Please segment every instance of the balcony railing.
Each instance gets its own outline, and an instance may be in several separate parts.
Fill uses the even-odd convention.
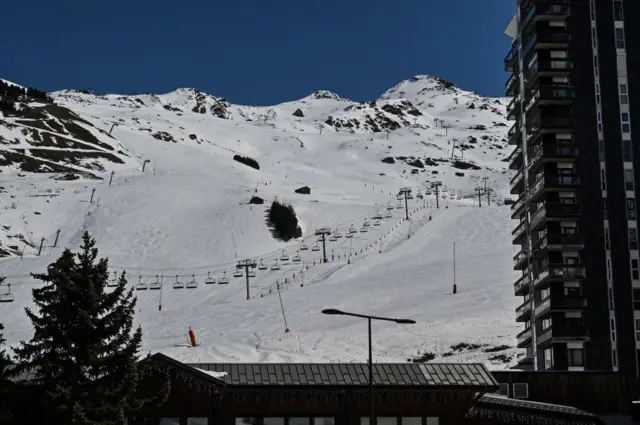
[[[518,279],[514,284],[514,291],[515,295],[520,295],[523,291],[526,287],[527,288],[530,283],[528,272],[525,271],[525,274]]]
[[[589,331],[585,326],[566,324],[553,324],[552,326],[544,330],[539,334],[537,336],[537,345],[539,346],[544,345],[554,339],[564,342],[577,341],[583,341],[589,339]]]
[[[516,315],[519,316],[525,314],[530,311],[531,307],[531,303],[530,300],[525,300],[523,303],[518,306],[515,310]]]
[[[545,146],[535,148],[529,160],[529,167],[530,171],[535,170],[544,160],[557,159],[577,158],[578,154],[578,149],[570,146],[561,146],[545,145]]]
[[[514,267],[517,267],[521,261],[525,260],[527,258],[528,254],[528,250],[524,249],[522,250],[520,250],[513,258]]]
[[[541,103],[549,103],[568,102],[573,100],[575,96],[575,88],[572,86],[555,86],[535,86],[529,90],[530,94],[525,101],[525,112],[529,111],[534,104]]]
[[[587,301],[585,297],[581,296],[567,296],[557,295],[555,296],[550,296],[545,299],[538,302],[535,306],[535,315],[537,316],[554,311],[562,311],[581,310],[587,306]]]
[[[584,241],[581,235],[576,234],[572,235],[547,234],[537,242],[535,248],[542,250],[550,247],[554,248],[558,247],[561,248],[578,247],[584,245]]]
[[[504,59],[504,66],[505,66],[504,70],[507,72],[513,72],[514,70],[514,65],[517,60],[518,56],[518,45],[515,41],[512,45],[511,49]]]
[[[546,202],[545,206],[547,211],[547,216],[556,216],[564,218],[567,217],[576,217],[582,215],[581,204],[575,204],[556,202]]]
[[[513,191],[513,188],[519,184],[524,175],[524,168],[522,168],[518,170],[514,176],[510,181],[510,186]]]
[[[542,2],[536,1],[529,10],[519,26],[520,30],[526,28],[533,19],[537,17],[549,17],[568,16],[570,12],[569,4],[562,2]]]
[[[518,169],[519,167],[518,165],[521,160],[522,154],[522,148],[521,146],[517,146],[508,158],[509,166],[510,169]]]
[[[515,90],[512,90],[517,88],[518,74],[514,73],[513,72],[505,84],[505,91],[508,97],[509,96],[514,96],[515,94]]]
[[[518,235],[525,230],[526,223],[527,222],[523,220],[513,231],[512,234],[514,237]]]
[[[558,45],[565,45],[570,43],[571,39],[571,33],[561,31],[539,30],[537,32],[533,33],[531,37],[524,43],[521,54],[524,59],[523,63],[528,63],[532,59],[528,56],[534,51],[534,48],[543,46],[548,47],[554,47]]]
[[[517,344],[518,348],[523,348],[523,347],[532,337],[532,333],[531,328],[528,328],[519,333],[516,338],[517,338]]]
[[[562,175],[550,176],[546,175],[539,178],[531,187],[530,192],[530,196],[532,200],[540,194],[543,189],[555,189],[572,188],[577,186],[581,183],[579,177],[571,175]]]
[[[573,280],[580,280],[585,278],[586,275],[584,266],[575,265],[555,264],[543,264],[539,274],[534,279],[534,287],[540,285],[550,279]]]

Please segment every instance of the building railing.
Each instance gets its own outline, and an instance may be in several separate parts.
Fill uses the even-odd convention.
[[[519,235],[521,232],[525,230],[526,221],[522,221],[514,230],[512,233],[513,236]]]
[[[523,344],[532,338],[532,335],[531,328],[527,328],[519,333],[516,338],[518,346],[522,345]]]
[[[528,250],[524,249],[523,249],[516,253],[513,258],[514,266],[527,257],[528,253]]]
[[[561,338],[564,340],[572,340],[581,341],[589,338],[589,331],[586,327],[578,325],[558,324],[554,324],[549,327],[537,335],[537,343],[539,346],[545,344],[553,338]]]
[[[528,272],[525,271],[525,274],[518,279],[514,284],[514,291],[516,294],[520,292],[521,289],[530,284],[530,280],[529,277]]]

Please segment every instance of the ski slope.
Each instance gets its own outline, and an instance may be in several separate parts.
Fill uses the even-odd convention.
[[[137,322],[144,330],[144,350],[159,351],[185,361],[364,361],[366,357],[366,322],[345,317],[321,315],[323,308],[411,318],[419,323],[409,326],[374,324],[374,354],[377,361],[404,361],[430,351],[441,361],[482,361],[494,368],[504,368],[516,362],[513,283],[509,209],[500,202],[509,189],[503,158],[487,148],[464,152],[465,159],[480,165],[479,169],[461,173],[445,165],[412,174],[404,163],[385,164],[380,161],[385,156],[451,157],[451,137],[468,137],[470,126],[488,122],[487,111],[449,110],[454,102],[445,94],[428,102],[431,111],[423,115],[424,125],[401,128],[387,134],[318,130],[317,123],[349,102],[343,99],[311,98],[267,108],[229,106],[233,120],[186,112],[178,116],[161,105],[187,105],[193,100],[185,90],[142,101],[147,106],[133,108],[131,99],[113,95],[97,98],[59,95],[59,101],[105,132],[115,122],[112,135],[138,165],[106,169],[101,180],[59,181],[46,174],[0,173],[0,200],[6,246],[24,240],[23,255],[0,259],[0,275],[6,276],[16,300],[0,305],[0,316],[9,345],[30,337],[32,330],[23,309],[32,305],[30,292],[37,284],[28,274],[43,271],[67,247],[76,250],[85,229],[97,240],[101,255],[109,257],[112,272],[126,271],[131,286],[161,282],[162,290],[138,290]],[[266,209],[274,198],[294,205],[303,233],[303,240],[283,242],[273,237],[265,222]],[[427,194],[435,180],[442,183],[438,209],[434,193],[409,200],[409,221],[395,196],[402,186]],[[251,259],[268,266],[250,279],[250,300],[246,300],[245,278],[232,277],[238,260]],[[328,263],[321,264],[321,251],[314,251],[316,228],[337,229],[344,237],[327,242]],[[472,192],[485,178],[492,191],[492,205],[478,208]],[[437,113],[438,101],[446,113],[455,115],[447,132],[427,124]],[[248,155],[260,162],[260,171],[231,160],[234,154]],[[140,127],[173,135],[174,141],[157,140]],[[189,326],[195,331],[200,346],[189,347],[187,337]],[[456,295],[452,295],[454,241],[456,245]],[[229,284],[205,284],[205,278],[229,277]],[[174,283],[197,282],[197,288],[173,289]],[[290,119],[292,111],[305,107],[305,119]],[[253,194],[265,198],[265,205],[247,204]],[[296,194],[293,190],[305,185],[311,187],[311,195]],[[375,227],[373,216],[392,213]],[[469,349],[457,350],[450,347],[460,343],[473,344]],[[352,226],[356,231],[351,239],[344,236]],[[269,115],[267,120],[241,118]],[[501,137],[504,129],[489,130]],[[271,270],[277,259],[280,270]],[[301,262],[290,261],[298,253]]]

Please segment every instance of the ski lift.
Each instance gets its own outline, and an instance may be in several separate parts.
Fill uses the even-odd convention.
[[[163,287],[162,286],[161,280],[158,275],[156,275],[156,281],[151,283],[150,282],[149,289],[152,290],[159,290]]]
[[[403,207],[402,203],[400,201],[398,204],[397,202],[396,209],[402,209]]]
[[[205,280],[205,284],[214,284],[216,283],[216,279],[211,277],[210,274],[210,272],[208,272],[208,275],[206,279]]]
[[[402,200],[403,198],[403,196],[400,192],[397,196],[397,200]]]
[[[367,227],[362,227],[360,230],[361,233],[364,233],[368,232],[368,231]]]
[[[331,242],[335,242],[337,241],[337,237],[333,234],[331,234],[328,240]]]
[[[0,294],[0,302],[5,303],[13,302],[15,298],[14,294],[12,293],[11,292],[11,284],[7,284],[7,292],[5,293]]]
[[[194,289],[198,287],[198,283],[197,282],[195,279],[195,275],[192,275],[192,280],[186,283],[186,288],[190,289]]]
[[[259,265],[258,266],[259,271],[260,270],[266,270],[268,268],[263,262],[261,258]]]
[[[237,268],[233,273],[232,276],[236,278],[241,277],[243,277],[243,273],[242,270]]]
[[[289,261],[289,256],[287,255],[286,254],[284,250],[283,249],[282,254],[280,258],[280,261],[285,262],[285,261]]]
[[[250,277],[256,277],[256,272],[253,270],[249,270],[247,276]]]
[[[372,219],[377,220],[382,218],[381,214],[380,214],[379,210],[377,210],[375,215],[372,218]]]
[[[316,242],[314,246],[312,247],[312,251],[316,251],[314,252],[320,251],[320,247],[317,242]]]
[[[422,199],[423,199],[423,195],[421,191],[418,191],[416,195],[417,198]]]
[[[278,260],[276,259],[274,264],[272,265],[270,269],[273,270],[280,270],[280,265],[278,264]]]
[[[356,233],[357,233],[357,230],[356,229],[352,224],[349,229],[349,233],[353,234]]]
[[[300,250],[303,251],[307,251],[309,249],[308,246],[309,245],[303,244],[300,246]]]
[[[139,276],[139,281],[137,285],[135,287],[136,290],[147,290],[148,288],[148,284],[141,281],[141,276]]]
[[[292,257],[292,261],[295,262],[299,262],[301,261],[301,257],[298,252],[297,254]]]
[[[184,282],[180,281],[178,275],[176,275],[176,280],[173,284],[173,288],[176,289],[180,289],[184,288]]]
[[[338,229],[336,229],[333,234],[334,234],[334,236],[338,239],[342,238],[342,234],[340,233]]]
[[[375,220],[373,224],[375,226],[380,226],[381,224],[380,220]]]
[[[351,238],[349,239],[353,238],[353,233],[350,232],[346,234],[345,235],[346,238]]]
[[[425,191],[425,195],[427,196],[432,194],[431,191]]]
[[[407,199],[414,199],[414,198],[411,192],[410,191],[407,195]]]
[[[369,221],[365,219],[363,225],[363,227],[368,227],[370,226],[370,222]]]
[[[114,275],[112,279],[109,279],[107,283],[107,287],[114,287],[118,286],[118,282],[117,273],[118,272],[114,271]]]
[[[228,284],[229,282],[229,280],[226,274],[226,271],[224,271],[222,277],[218,278],[218,284]]]
[[[385,218],[392,218],[392,214],[391,211],[388,211],[385,216]]]
[[[390,211],[394,209],[394,207],[390,204],[392,203],[388,203],[387,207],[386,207],[388,211]]]

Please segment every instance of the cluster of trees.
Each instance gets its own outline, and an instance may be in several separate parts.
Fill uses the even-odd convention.
[[[23,88],[0,80],[0,111],[9,112],[15,112],[15,102],[42,101],[47,103],[52,102],[51,97],[47,95],[47,93],[37,89],[31,88]]]
[[[302,231],[298,224],[298,220],[295,211],[291,205],[283,204],[276,200],[272,202],[269,212],[269,220],[275,231],[282,240],[287,241],[293,238],[298,238],[302,236]]]
[[[13,359],[1,346],[5,339],[0,336],[0,423],[10,425],[45,423],[72,425],[126,425],[131,418],[135,423],[149,409],[165,401],[169,390],[168,378],[152,399],[142,399],[138,393],[139,382],[151,364],[140,358],[142,330],[133,328],[136,299],[123,271],[114,290],[106,291],[109,277],[107,258],[98,258],[98,250],[93,239],[85,232],[79,254],[65,250],[59,259],[49,265],[46,273],[32,275],[45,285],[32,290],[34,303],[39,311],[25,310],[35,330],[32,340],[22,342],[14,350]]]
[[[242,156],[238,155],[234,155],[233,159],[238,162],[242,163],[257,170],[261,170],[259,164],[256,160],[249,157]]]

